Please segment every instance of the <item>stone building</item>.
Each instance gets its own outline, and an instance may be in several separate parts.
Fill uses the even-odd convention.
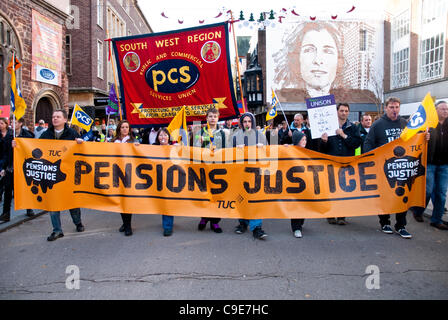
[[[70,0],[5,0],[0,2],[0,105],[10,105],[10,85],[11,77],[6,68],[14,53],[22,65],[20,69],[16,70],[16,78],[27,106],[24,117],[29,128],[33,128],[35,123],[40,119],[44,119],[47,123],[51,121],[52,110],[58,108],[68,108],[68,79],[65,70],[65,44],[66,22],[70,20]]]

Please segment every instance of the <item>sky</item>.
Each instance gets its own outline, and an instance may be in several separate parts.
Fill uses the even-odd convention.
[[[259,19],[261,12],[268,12],[273,9],[277,17],[281,15],[283,8],[287,9],[286,17],[297,18],[291,12],[293,9],[303,19],[307,19],[311,16],[320,19],[328,19],[332,16],[338,15],[339,19],[345,17],[349,18],[355,14],[359,18],[361,14],[367,17],[371,14],[371,9],[377,9],[385,0],[368,1],[364,0],[270,0],[258,0],[254,1],[240,0],[228,0],[224,1],[212,0],[139,0],[139,5],[152,28],[154,32],[159,32],[186,28],[222,22],[228,20],[229,17],[226,12],[231,9],[235,19],[239,19],[240,11],[243,10],[246,23],[238,23],[236,31],[240,35],[251,35],[258,27],[248,23],[250,13],[253,13],[255,19]],[[351,13],[347,13],[354,5],[356,9]],[[279,23],[276,18],[272,27]],[[169,18],[162,17],[162,11],[164,15]],[[198,22],[204,20],[203,25]],[[182,25],[177,21],[183,21]]]

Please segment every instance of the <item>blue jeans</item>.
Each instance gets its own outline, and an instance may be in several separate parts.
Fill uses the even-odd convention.
[[[62,233],[61,221],[60,216],[60,211],[55,211],[57,212],[49,212],[53,228],[53,232],[58,233]],[[69,209],[74,224],[77,225],[81,223],[81,212],[80,208]]]
[[[421,216],[428,204],[431,198],[433,205],[433,213],[431,219],[431,223],[439,224],[442,223],[442,218],[446,201],[446,196],[448,185],[448,165],[439,165],[427,164],[426,187],[426,202],[425,207],[415,207],[414,213]]]
[[[426,190],[426,206],[431,198],[433,205],[433,213],[431,219],[431,223],[439,224],[442,223],[442,215],[444,214],[444,210],[446,201],[446,195],[448,187],[448,165],[436,165],[428,164],[427,167]]]
[[[253,219],[249,220],[243,219],[239,219],[240,224],[249,225],[250,232],[251,231],[253,231],[256,227],[260,227],[261,229],[262,223],[262,219]]]
[[[166,230],[172,230],[173,228],[174,217],[172,216],[162,215],[162,221],[163,229]]]

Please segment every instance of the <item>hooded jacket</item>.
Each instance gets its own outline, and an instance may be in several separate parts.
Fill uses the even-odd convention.
[[[239,120],[240,128],[233,133],[232,140],[232,146],[235,147],[239,145],[251,146],[259,144],[267,145],[267,141],[265,135],[260,132],[256,129],[256,125],[255,118],[253,114],[249,112],[242,114]],[[248,116],[251,118],[252,123],[251,124],[251,129],[245,131],[243,124],[243,119]]]
[[[364,143],[364,147],[363,151],[367,152],[383,145],[396,139],[400,137],[402,131],[405,127],[407,123],[405,119],[400,116],[394,121],[389,118],[384,114],[381,118],[375,121],[372,125],[366,138]]]

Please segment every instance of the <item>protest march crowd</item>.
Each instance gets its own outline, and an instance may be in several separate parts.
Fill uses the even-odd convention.
[[[311,130],[302,113],[297,113],[290,126],[285,120],[275,128],[272,119],[264,129],[256,125],[256,120],[252,113],[246,112],[239,117],[238,126],[232,126],[232,120],[226,120],[223,126],[219,126],[219,110],[212,107],[206,113],[206,124],[188,126],[189,146],[214,149],[227,148],[241,148],[245,146],[284,145],[293,145],[334,156],[355,156],[377,148],[398,138],[407,124],[406,120],[400,116],[400,102],[399,98],[389,97],[385,104],[385,113],[373,121],[370,115],[364,114],[357,125],[348,120],[350,108],[349,103],[337,103],[337,114],[339,127],[334,134],[325,133],[318,139],[311,139]],[[16,120],[0,118],[0,173],[1,177],[0,194],[3,198],[3,211],[0,217],[0,224],[10,221],[11,202],[13,197],[14,183],[13,150],[17,145],[13,137],[67,140],[75,140],[79,144],[89,141],[142,144],[163,145],[172,145],[178,143],[167,128],[140,130],[133,128],[127,120],[121,120],[117,124],[112,120],[91,135],[82,140],[78,126],[68,126],[68,113],[64,110],[53,110],[52,121],[46,130],[44,121],[40,120],[33,132],[27,129],[23,118]],[[430,226],[442,230],[448,230],[448,224],[441,219],[444,214],[448,182],[448,104],[444,101],[437,101],[436,108],[439,121],[437,127],[426,131],[425,138],[428,142],[426,181],[426,205],[432,200],[433,208]],[[407,240],[413,236],[406,230],[406,212],[395,213],[395,224],[392,229],[390,214],[378,215],[382,232],[389,234],[396,233]],[[239,220],[234,232],[240,235],[249,229],[256,239],[264,239],[268,236],[262,228],[262,219]],[[61,225],[60,212],[49,212],[53,230],[47,241],[53,241],[64,236]],[[210,221],[210,229],[217,233],[223,232],[219,224],[220,218],[201,217],[197,227],[199,231],[204,230]],[[132,214],[121,213],[123,225],[118,229],[126,236],[132,235]],[[163,236],[171,236],[173,231],[174,216],[162,215]],[[80,208],[72,208],[70,213],[77,232],[84,231]],[[304,219],[290,219],[291,227],[294,237],[301,238]],[[423,222],[423,213],[426,207],[413,207],[411,210],[416,221]],[[327,218],[328,223],[338,225],[346,225],[345,217]],[[34,210],[27,209],[27,216],[34,216]]]

